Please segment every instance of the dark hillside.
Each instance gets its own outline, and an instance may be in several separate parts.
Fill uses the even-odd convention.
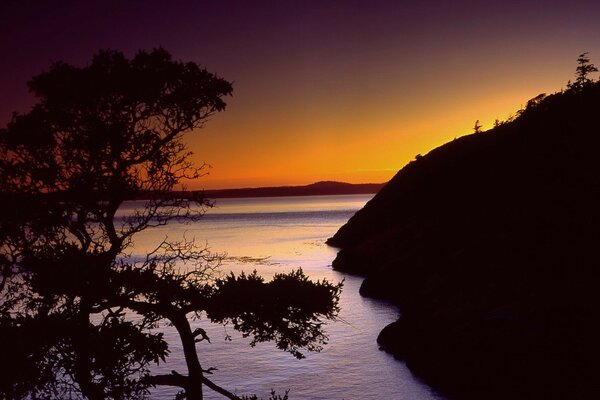
[[[600,357],[600,310],[600,263],[598,255],[600,234],[600,83],[534,100],[515,120],[483,133],[466,136],[446,144],[408,164],[361,210],[328,241],[341,250],[333,265],[336,269],[363,274],[367,277],[361,289],[362,294],[392,299],[401,306],[402,318],[381,332],[380,344],[406,361],[413,370],[435,386],[458,398],[489,399],[577,399],[600,393],[597,362]]]

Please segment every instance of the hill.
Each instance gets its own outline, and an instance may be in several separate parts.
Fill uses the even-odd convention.
[[[266,187],[252,188],[210,190],[204,191],[204,196],[208,198],[228,198],[251,197],[270,197],[293,196],[328,195],[359,194],[367,194],[376,193],[385,184],[366,183],[368,184],[353,184],[341,182],[329,181],[321,181],[309,185],[299,186]]]
[[[341,249],[333,265],[335,269],[366,275],[361,294],[393,300],[401,307],[401,319],[384,329],[378,340],[384,348],[407,362],[412,371],[453,399],[588,399],[600,393],[597,362],[600,358],[600,264],[598,253],[600,238],[600,83],[590,83],[560,93],[534,98],[516,118],[486,132],[461,137],[408,164],[361,210],[327,242]]]

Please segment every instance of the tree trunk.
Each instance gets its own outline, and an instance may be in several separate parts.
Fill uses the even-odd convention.
[[[185,388],[187,400],[203,400],[202,384],[203,378],[203,373],[196,350],[194,337],[188,320],[185,314],[178,312],[174,312],[170,319],[177,330],[180,337],[188,370],[187,384]]]
[[[80,389],[82,394],[86,399],[93,400],[104,400],[104,392],[102,387],[94,381],[92,371],[92,357],[90,353],[90,346],[92,346],[89,335],[89,321],[85,313],[81,313],[77,322],[79,328],[75,330],[72,342],[75,349],[74,356],[75,356],[74,365],[74,378]]]
[[[93,400],[104,400],[104,393],[101,387],[93,381],[91,375],[88,370],[77,365],[76,367],[75,378],[83,395],[86,399]],[[80,364],[77,360],[75,364]]]

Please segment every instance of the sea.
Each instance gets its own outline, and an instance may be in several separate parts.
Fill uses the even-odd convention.
[[[330,339],[321,352],[305,352],[305,358],[299,360],[268,342],[250,346],[250,339],[242,337],[232,327],[212,324],[204,318],[192,321],[192,326],[205,328],[212,342],[198,342],[197,349],[203,368],[216,367],[209,379],[239,396],[254,394],[267,400],[272,389],[282,395],[289,390],[289,399],[390,400],[430,400],[443,398],[411,374],[404,364],[378,348],[376,338],[381,329],[398,318],[399,310],[388,302],[361,297],[358,291],[363,278],[332,270],[331,265],[337,250],[324,244],[346,221],[370,199],[373,195],[336,195],[288,197],[218,199],[200,220],[190,224],[174,223],[146,230],[136,237],[131,252],[133,256],[142,256],[163,240],[194,239],[222,258],[219,274],[256,271],[267,279],[278,273],[300,268],[312,279],[343,283],[339,317],[324,326]],[[170,355],[165,362],[153,368],[156,373],[186,372],[185,363],[176,330],[164,323],[160,328],[169,343]],[[178,390],[159,386],[151,391],[152,399],[173,399]],[[205,399],[223,399],[221,395],[205,387]],[[140,207],[140,203],[134,201],[124,204],[124,212]]]

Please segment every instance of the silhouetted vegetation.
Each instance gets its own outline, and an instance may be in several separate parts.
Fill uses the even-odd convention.
[[[590,74],[598,71],[597,67],[591,63],[587,52],[580,54],[577,60],[578,64],[576,70],[576,79],[574,83],[569,82],[567,86],[570,90],[575,91],[580,91],[594,82],[590,77]]]
[[[43,398],[133,399],[146,397],[150,385],[168,385],[182,388],[179,399],[202,399],[204,385],[233,400],[238,397],[205,377],[216,369],[202,366],[195,345],[210,341],[203,328],[193,330],[188,319],[204,315],[214,323],[229,324],[257,342],[274,341],[277,347],[301,358],[303,349],[318,351],[326,339],[320,319],[335,317],[341,285],[311,281],[300,271],[277,275],[268,283],[255,274],[217,278],[214,273],[220,259],[190,240],[165,240],[142,259],[128,255],[134,236],[144,230],[174,221],[197,221],[210,204],[198,196],[173,191],[182,180],[199,177],[202,167],[192,163],[182,135],[202,127],[209,117],[225,109],[225,98],[232,94],[231,84],[194,64],[174,61],[164,49],[141,51],[131,60],[116,51],[102,51],[83,69],[59,62],[28,84],[39,100],[28,114],[16,115],[0,135],[0,333],[2,369],[0,373],[0,398]],[[167,361],[169,347],[157,325],[167,322],[177,330],[183,349],[186,370],[164,375],[150,375],[149,366]],[[117,214],[124,200],[151,193],[142,207],[129,215]]]
[[[270,394],[270,397],[266,400],[288,400],[288,395],[289,391],[286,391],[283,396],[276,394],[276,392],[272,390]],[[256,395],[252,395],[250,396],[244,396],[243,395],[242,400],[259,400],[259,399]]]
[[[404,360],[413,371],[451,398],[478,399],[590,399],[600,392],[598,384],[600,279],[597,251],[600,240],[600,165],[597,158],[600,145],[600,83],[589,78],[595,70],[585,53],[579,57],[575,83],[561,93],[535,96],[519,114],[481,134],[464,136],[435,149],[415,163],[408,164],[328,242],[341,248],[333,267],[366,275],[361,294],[391,299],[401,307],[401,319],[382,330],[378,340],[383,347]]]

